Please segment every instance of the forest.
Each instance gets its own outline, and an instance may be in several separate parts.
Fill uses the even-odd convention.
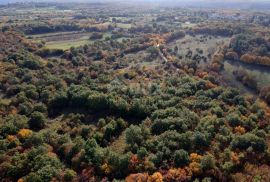
[[[7,182],[110,182],[214,182],[218,181],[253,182],[270,182],[270,176],[270,15],[269,11],[250,11],[238,9],[221,9],[169,7],[143,5],[137,6],[126,3],[115,5],[108,3],[81,4],[41,3],[17,3],[0,6],[0,181]]]

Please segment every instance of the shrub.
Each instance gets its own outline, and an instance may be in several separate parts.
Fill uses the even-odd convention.
[[[259,137],[255,135],[250,133],[246,133],[246,134],[240,136],[236,136],[231,143],[232,148],[234,149],[238,148],[244,150],[249,149],[247,148],[252,147],[253,149],[254,150],[258,152],[264,152],[266,150],[267,146],[264,139]]]
[[[129,111],[129,113],[132,117],[133,116],[140,118],[144,118],[148,116],[150,114],[151,110],[151,109],[148,103],[145,103],[147,102],[141,99],[134,99]]]
[[[148,152],[146,149],[147,148],[141,147],[137,152],[138,157],[141,161],[142,160],[147,156]]]
[[[226,162],[221,166],[223,170],[227,173],[229,173],[233,171],[235,166],[233,162],[229,161],[230,162]]]
[[[167,131],[160,135],[159,135],[155,142],[157,142],[157,144],[153,143],[155,144],[154,148],[158,151],[165,147],[173,151],[180,149],[185,149],[183,150],[189,151],[192,147],[192,140],[191,142],[192,134],[194,133],[190,132],[182,133],[181,134],[175,131]],[[169,155],[171,155],[170,153]]]
[[[36,173],[43,182],[50,182],[54,176],[55,178],[59,173],[60,171],[61,170],[53,166],[47,165],[43,167],[37,171],[36,172]]]
[[[87,140],[87,141],[84,148],[85,148],[85,158],[88,162],[90,164],[95,164],[97,166],[101,166],[103,161],[104,155],[103,151],[100,147],[96,142],[95,139],[90,139],[92,140]]]
[[[26,165],[27,167],[26,155],[24,154],[15,153],[12,157],[10,162],[10,166],[9,164],[6,172],[7,177],[9,177],[13,179],[15,179],[21,176],[27,172]]]
[[[264,87],[260,90],[260,97],[265,100],[269,105],[270,103],[270,87],[269,86],[267,87],[268,86]]]
[[[143,135],[142,129],[138,126],[134,125],[131,125],[130,127],[126,129],[125,133],[126,143],[131,146],[137,145],[135,146],[140,146],[143,141],[144,140]]]
[[[97,111],[105,110],[109,108],[108,99],[107,95],[106,95],[102,93],[94,93],[90,95],[89,95],[87,99],[87,107],[90,109]]]
[[[233,49],[236,52],[241,54],[248,50],[249,46],[248,39],[249,41],[250,37],[244,34],[241,34],[237,36],[233,39],[232,40],[230,44],[230,45]]]
[[[33,172],[31,173],[28,174],[30,175],[27,175],[25,179],[26,179],[27,182],[42,182],[42,180],[40,176]]]
[[[24,68],[28,68],[34,70],[40,69],[42,66],[40,61],[38,60],[26,60],[22,61],[22,62],[20,66]]]
[[[103,34],[101,33],[94,32],[94,34],[93,32],[89,39],[91,40],[102,39],[103,38]]]
[[[177,182],[175,181],[180,182],[191,181],[190,171],[187,169],[177,168],[179,169],[169,169],[169,171],[165,174],[163,179],[165,180],[163,181],[172,181]]]
[[[228,122],[229,123],[231,127],[236,127],[242,124],[242,122],[239,115],[235,113],[232,113],[227,116]]]
[[[188,153],[184,150],[183,149],[175,151],[174,156],[174,163],[176,167],[182,167],[187,165],[189,161],[189,157]]]
[[[131,155],[129,153],[122,155],[119,154],[114,152],[109,151],[106,157],[108,162],[108,166],[111,166],[112,173],[117,177],[119,178],[124,177],[127,173],[130,161]]]
[[[193,138],[193,143],[196,148],[198,148],[209,147],[211,142],[211,139],[208,133],[195,132]]]
[[[63,91],[59,91],[55,96],[54,98],[50,100],[49,106],[48,108],[50,112],[50,114],[55,114],[57,113],[67,106],[68,106],[68,98],[67,93]]]
[[[27,118],[26,116],[16,114],[12,115],[14,114],[10,115],[9,115],[4,119],[4,123],[1,123],[0,126],[0,135],[3,136],[9,135],[13,135],[17,134],[17,132],[21,129],[26,128],[28,127]]]
[[[28,137],[32,134],[32,131],[28,129],[21,129],[18,133],[18,137],[24,139]]]
[[[39,96],[39,94],[36,89],[37,88],[33,87],[35,88],[30,87],[26,88],[28,90],[25,90],[25,94],[27,98],[35,100],[37,100]]]
[[[176,31],[178,32],[174,32],[169,35],[166,39],[167,44],[168,43],[174,40],[179,39],[185,37],[185,32],[181,31]]]
[[[111,120],[106,126],[101,129],[104,130],[104,136],[102,137],[108,141],[113,137],[115,137],[119,135],[126,127],[127,124],[123,119],[119,118],[116,120]]]
[[[239,60],[239,57],[237,53],[233,51],[229,52],[227,52],[225,56],[226,59],[233,60]]]
[[[110,111],[113,112],[118,113],[122,115],[126,115],[127,114],[129,105],[127,101],[124,99],[120,97],[113,97],[111,95],[108,101]]]
[[[207,155],[202,157],[201,164],[201,166],[203,170],[207,170],[215,168],[215,158],[210,154]]]
[[[19,104],[18,109],[20,114],[27,115],[28,115],[32,112],[33,108],[33,105],[29,102],[26,102]]]
[[[38,133],[34,133],[31,135],[27,138],[26,138],[24,146],[25,147],[38,146],[42,145],[44,141],[42,135]]]
[[[75,176],[76,178],[76,174],[77,175],[75,171],[70,169],[67,169],[65,172],[63,179],[64,177],[64,181],[69,182],[73,180],[74,178]]]
[[[159,54],[159,50],[155,47],[149,47],[146,51],[150,54],[150,58],[153,59],[157,58]]]
[[[33,109],[35,111],[41,112],[42,113],[46,113],[47,112],[47,108],[46,105],[43,104],[43,103],[39,103],[35,105]]]
[[[32,113],[30,117],[29,124],[30,128],[37,129],[41,129],[45,127],[46,118],[45,118],[44,114],[41,113],[37,111],[36,111]]]

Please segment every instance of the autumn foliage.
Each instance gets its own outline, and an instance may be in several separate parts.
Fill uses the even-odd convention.
[[[25,138],[29,137],[32,133],[32,130],[26,129],[21,129],[18,133],[18,137],[21,138]]]

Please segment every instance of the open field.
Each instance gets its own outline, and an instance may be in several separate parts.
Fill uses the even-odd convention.
[[[247,71],[247,73],[251,75],[257,82],[259,87],[263,87],[266,85],[270,85],[270,70],[267,68],[259,66],[251,66],[247,64],[241,63],[235,63],[231,61],[226,61],[224,64],[224,69],[226,73],[226,74],[230,74],[233,78],[233,72],[235,72],[237,70],[243,70]]]
[[[116,26],[120,28],[128,29],[131,28],[132,25],[131,24],[121,23],[117,23]]]
[[[45,48],[52,49],[61,49],[66,50],[72,47],[77,47],[87,44],[91,43],[93,41],[90,41],[88,36],[84,36],[86,37],[81,37],[78,39],[72,40],[58,41],[54,41],[48,42],[45,44]]]
[[[72,32],[59,32],[57,33],[39,34],[31,36],[35,41],[40,41],[44,40],[46,42],[45,47],[45,48],[52,49],[61,49],[66,50],[72,47],[78,47],[87,44],[94,43],[92,42],[94,41],[89,39],[92,33]],[[105,33],[104,35],[103,33],[103,38],[100,40],[105,40],[106,37],[110,37],[112,35],[109,33]]]

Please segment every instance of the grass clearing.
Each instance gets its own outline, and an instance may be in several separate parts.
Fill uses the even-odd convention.
[[[121,23],[117,23],[117,27],[125,29],[127,29],[131,28],[132,25],[130,24]]]
[[[79,31],[70,31],[66,32],[56,32],[48,33],[38,34],[28,35],[28,37],[31,37],[37,39],[42,39],[47,37],[56,36],[67,35],[71,35],[76,34],[81,32]]]
[[[11,99],[1,98],[3,96],[0,96],[0,106],[9,106],[11,102]]]
[[[91,34],[82,34],[82,36],[79,36],[75,38],[72,37],[72,35],[70,35],[70,39],[62,40],[48,41],[45,46],[45,48],[52,49],[59,49],[66,50],[72,47],[78,47],[87,44],[93,43],[96,40],[90,40],[89,38]],[[110,37],[112,35],[109,33],[104,33],[103,36],[104,37],[100,40],[105,40],[106,37]]]
[[[91,43],[92,42],[88,37],[86,38],[82,38],[77,40],[73,40],[59,41],[55,41],[46,43],[46,46],[45,47],[49,49],[61,49],[66,50],[72,47],[77,47],[87,44]]]
[[[122,132],[122,133],[109,147],[111,150],[120,154],[123,154],[125,150],[126,146],[127,148],[125,141],[125,132]]]

